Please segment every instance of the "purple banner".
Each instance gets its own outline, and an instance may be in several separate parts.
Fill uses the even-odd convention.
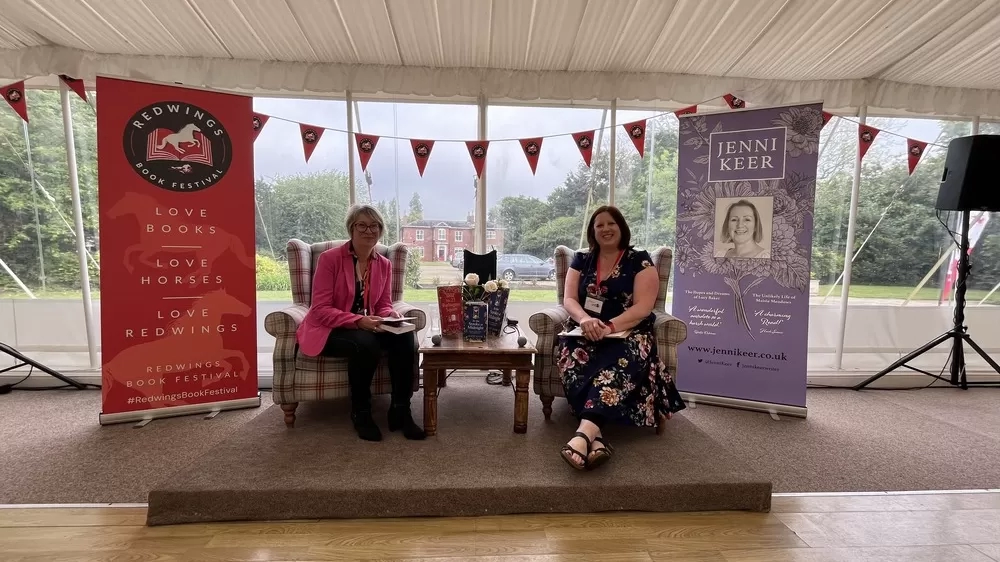
[[[678,350],[678,387],[682,392],[801,407],[806,405],[810,265],[819,137],[823,124],[821,103],[793,106],[680,116],[677,227],[672,312],[688,325],[688,337]]]

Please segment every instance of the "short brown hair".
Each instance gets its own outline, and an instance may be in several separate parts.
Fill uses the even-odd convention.
[[[619,245],[619,250],[624,250],[630,246],[631,236],[631,231],[624,217],[618,208],[613,206],[605,205],[596,209],[591,216],[587,228],[587,239],[590,251],[596,255],[599,251],[599,247],[594,230],[597,216],[603,213],[608,213],[619,227],[621,234]]]

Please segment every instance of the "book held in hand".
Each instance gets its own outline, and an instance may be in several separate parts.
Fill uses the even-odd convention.
[[[376,331],[388,332],[398,334],[413,332],[415,329],[415,325],[409,322],[391,323],[386,323],[384,322],[377,327]]]
[[[578,337],[584,337],[584,335],[581,327],[577,326],[575,329],[568,331],[563,331],[557,335],[563,336]],[[605,336],[605,338],[626,338],[630,333],[632,329],[628,329],[615,332],[611,333]]]

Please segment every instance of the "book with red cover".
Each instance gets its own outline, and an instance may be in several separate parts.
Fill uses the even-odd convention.
[[[460,335],[463,333],[464,321],[464,310],[461,286],[438,286],[437,293],[442,335]]]
[[[213,166],[213,160],[211,144],[201,132],[192,131],[187,128],[182,129],[178,134],[168,129],[159,128],[154,131],[150,132],[147,139],[147,160],[171,160],[183,162],[190,162]]]

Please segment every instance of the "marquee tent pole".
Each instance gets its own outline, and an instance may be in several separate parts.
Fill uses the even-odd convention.
[[[616,126],[617,120],[616,116],[617,112],[617,98],[613,98],[611,102],[611,117],[610,140],[609,181],[608,206],[614,206],[615,202],[616,168],[615,164],[616,154],[616,147],[617,131]],[[586,216],[583,220],[587,220]]]
[[[488,173],[487,166],[484,165],[482,173],[477,183],[475,221],[475,243],[476,253],[487,253],[486,236],[487,207],[486,202],[487,179]],[[487,119],[488,105],[488,98],[484,95],[479,97],[478,104],[478,140],[488,140],[488,123]]]
[[[352,109],[353,104],[351,91],[346,91],[347,130],[348,165],[349,175],[349,203],[352,207],[356,203],[355,182],[355,153],[354,149],[355,145],[354,132],[354,117]],[[351,233],[345,233],[349,238]]]
[[[859,201],[860,183],[862,168],[862,158],[859,150],[856,155],[854,175],[852,187],[847,238],[845,246],[845,262],[843,272],[843,281],[840,308],[840,330],[837,341],[835,361],[835,369],[842,369],[850,286],[851,282],[854,245],[857,227],[857,217]],[[862,104],[859,109],[859,123],[864,126],[867,121],[867,104]]]
[[[96,369],[100,367],[97,354],[97,331],[94,319],[92,298],[90,288],[88,258],[82,214],[82,208],[76,155],[72,113],[69,87],[60,79],[60,93],[65,142],[65,146],[73,209],[76,244],[80,270],[80,275],[89,358],[91,369]]]

